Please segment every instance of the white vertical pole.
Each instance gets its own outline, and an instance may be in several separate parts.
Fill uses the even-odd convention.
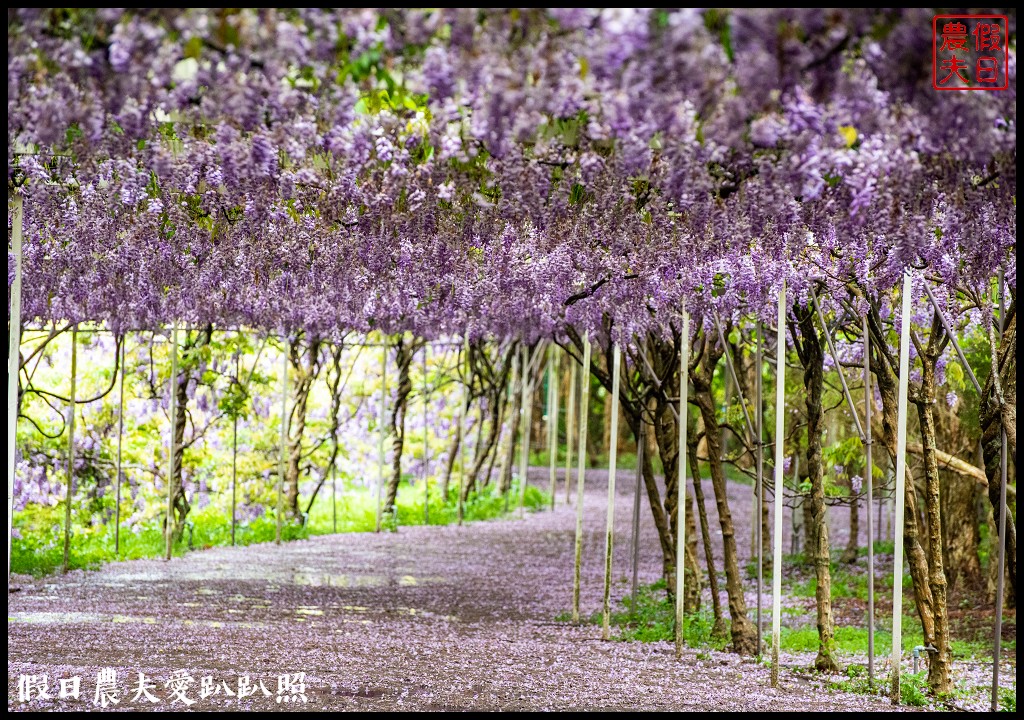
[[[119,540],[121,498],[122,454],[124,402],[124,387],[127,333],[121,339],[120,356],[119,401],[118,428],[118,438],[116,464],[116,488],[115,511],[115,558],[119,557],[120,546]]]
[[[591,354],[591,348],[589,340],[589,333],[585,333],[583,339],[583,367],[580,376],[580,410],[578,444],[577,477],[577,498],[572,609],[572,621],[578,624],[580,616],[580,595],[583,523],[584,482],[587,434],[587,419],[589,396],[589,377]]]
[[[429,405],[427,371],[427,356],[429,345],[424,343],[423,354],[423,401],[424,423],[424,441],[423,454],[424,476],[424,524],[429,525],[429,445],[428,441],[429,419]]]
[[[233,413],[232,452],[231,509],[231,542],[233,547],[236,542],[236,522],[237,514],[236,510],[237,492],[237,432],[238,424],[237,407]],[[240,384],[240,351],[236,350],[235,356],[236,364],[235,382]]]
[[[678,660],[682,657],[685,639],[684,634],[684,610],[686,527],[685,516],[686,504],[688,389],[689,331],[689,316],[683,303],[682,315],[682,329],[681,338],[678,428],[677,527],[675,609],[675,653]]]
[[[785,387],[786,325],[786,285],[784,280],[779,294],[777,320],[777,353],[776,366],[777,370],[775,407],[776,413],[774,475],[774,507],[772,587],[773,594],[771,687],[778,687],[780,656],[782,549],[782,536],[784,492]]]
[[[387,401],[387,337],[382,335],[382,363],[381,396],[379,410],[378,435],[378,469],[376,495],[376,518],[375,531],[379,533],[381,529],[382,499],[382,493],[384,481],[385,447],[385,430]]]
[[[63,555],[63,572],[67,573],[69,569],[70,549],[71,506],[73,493],[75,451],[75,415],[76,393],[77,357],[77,336],[78,328],[76,323],[72,331],[71,369],[71,387],[69,401],[69,414],[68,465],[65,504],[64,540]]]
[[[461,435],[460,450],[460,478],[457,507],[458,526],[462,525],[464,518],[464,511],[463,492],[465,491],[467,454],[466,449],[468,438],[466,431],[466,422],[468,418],[470,409],[471,389],[469,383],[470,379],[469,340],[467,331],[464,337],[464,359],[467,383],[463,384],[461,406],[458,417],[459,427],[458,431]]]
[[[609,400],[611,404],[611,418],[609,456],[607,512],[606,523],[606,545],[604,577],[603,617],[602,639],[608,640],[610,635],[610,599],[612,564],[615,493],[619,404],[620,374],[621,354],[619,346],[616,342],[613,346],[612,371],[612,391]]]
[[[287,407],[288,387],[288,336],[282,336],[283,347],[282,356],[281,420],[281,427],[278,480],[277,485],[276,512],[276,531],[275,542],[278,546],[281,542],[283,514],[283,489],[286,466],[286,459],[289,427],[289,419]]]
[[[558,380],[559,358],[558,347],[553,343],[550,348],[548,372],[547,411],[548,419],[549,480],[551,500],[551,509],[554,511],[556,490],[558,438],[559,396],[557,385]]]
[[[902,298],[898,391],[897,439],[895,479],[894,553],[893,582],[892,676],[891,697],[894,704],[900,704],[900,678],[902,647],[902,613],[903,539],[904,527],[907,430],[909,374],[910,370],[909,356],[912,291],[912,274],[908,269],[904,275]]]
[[[13,492],[16,463],[17,425],[19,410],[20,339],[21,329],[22,244],[23,197],[15,194],[12,224],[12,248],[15,265],[15,276],[10,291],[9,344],[8,379],[8,578],[10,575],[11,538],[13,529]]]
[[[165,559],[170,560],[172,552],[173,524],[173,485],[176,449],[176,400],[178,371],[177,360],[177,326],[176,322],[172,325],[171,342],[172,364],[169,386],[170,394],[169,410],[170,414],[170,428],[167,482],[167,503],[165,529],[166,543]]]
[[[565,462],[565,501],[568,506],[570,502],[570,480],[572,469],[572,457],[573,437],[575,429],[575,410],[577,405],[576,396],[577,365],[570,356],[570,372],[566,411],[567,415],[567,423],[566,430],[567,446]]]
[[[525,495],[527,484],[532,418],[533,395],[531,381],[532,372],[529,367],[529,352],[524,344],[522,351],[522,365],[523,369],[522,378],[521,404],[522,416],[521,444],[519,502],[520,518],[525,515]]]

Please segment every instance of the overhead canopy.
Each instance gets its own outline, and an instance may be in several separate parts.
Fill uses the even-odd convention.
[[[97,321],[115,327],[154,327],[174,321],[248,326],[269,331],[410,330],[426,336],[457,332],[537,339],[565,329],[607,329],[623,340],[676,323],[682,298],[698,318],[707,309],[772,316],[772,298],[784,278],[798,300],[813,282],[833,288],[851,284],[882,299],[911,264],[960,285],[979,288],[1001,267],[1015,288],[1015,52],[1010,50],[1008,91],[941,93],[931,89],[932,16],[925,10],[402,10],[20,10],[9,17],[8,185],[25,196],[24,316],[31,320]]]

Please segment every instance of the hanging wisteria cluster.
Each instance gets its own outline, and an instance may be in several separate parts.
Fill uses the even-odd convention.
[[[8,14],[8,186],[25,196],[24,318],[37,320],[98,321],[117,329],[154,328],[172,321],[330,334],[346,330],[536,338],[608,327],[622,341],[676,321],[680,305],[767,316],[783,279],[800,299],[813,281],[835,288],[852,282],[883,296],[911,265],[961,286],[982,288],[1000,268],[1015,289],[1015,48],[1009,52],[1009,91],[936,94],[920,70],[931,53],[931,13],[923,10],[412,10],[22,10]]]

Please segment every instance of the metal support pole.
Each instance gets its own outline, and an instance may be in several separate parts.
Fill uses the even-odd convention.
[[[675,617],[675,657],[681,659],[685,640],[684,631],[684,610],[686,527],[685,517],[686,507],[688,391],[689,329],[689,317],[684,304],[682,310],[682,317],[678,425],[678,456],[676,552]]]
[[[67,573],[69,569],[70,551],[70,530],[72,517],[71,508],[73,494],[75,451],[75,419],[77,360],[77,340],[78,328],[76,323],[72,330],[71,371],[71,387],[69,399],[69,416],[68,427],[69,428],[67,482],[65,500],[65,512],[63,558],[63,572]]]
[[[237,407],[233,413],[232,442],[232,469],[231,492],[231,541],[233,547],[236,543],[237,509],[237,446],[238,426]],[[235,382],[240,382],[240,352],[236,352],[235,356],[236,364]]]
[[[606,542],[603,607],[603,639],[608,640],[610,635],[610,599],[612,564],[616,470],[618,427],[621,354],[619,344],[613,345],[612,372],[613,376],[611,398],[611,417],[609,457],[607,511],[606,522]]]
[[[565,503],[570,505],[570,480],[572,469],[572,457],[573,439],[575,428],[576,393],[577,375],[577,363],[570,361],[570,370],[566,412],[567,416],[566,436],[567,442],[565,465]]]
[[[777,319],[777,336],[775,422],[774,503],[772,587],[773,598],[772,619],[772,652],[771,681],[772,687],[778,687],[780,666],[781,600],[782,555],[782,535],[784,492],[785,389],[786,321],[786,285],[784,280],[779,293]]]
[[[578,445],[577,478],[577,497],[572,605],[572,621],[578,624],[580,616],[580,594],[583,528],[584,480],[586,461],[586,451],[589,392],[589,377],[591,354],[591,346],[589,340],[589,333],[585,333],[583,339],[583,363],[580,381],[580,411]]]
[[[281,415],[281,428],[279,462],[279,469],[277,487],[276,512],[276,534],[275,541],[278,546],[281,542],[283,518],[283,490],[289,429],[289,416],[287,408],[288,386],[288,341],[286,336],[282,338],[283,343],[282,364]]]
[[[23,199],[20,194],[13,197],[12,240],[12,251],[14,258],[14,280],[10,287],[9,346],[8,371],[8,576],[10,579],[10,563],[12,540],[14,507],[13,500],[14,479],[16,470],[17,426],[20,405],[19,396],[21,317],[22,261],[23,212]]]
[[[376,495],[376,513],[375,532],[380,532],[382,521],[382,495],[384,480],[385,452],[385,432],[387,397],[387,342],[385,341],[382,348],[382,381],[378,426],[378,469]]]
[[[125,352],[127,336],[125,335],[121,339],[120,357],[119,400],[118,425],[118,437],[116,463],[115,508],[115,558],[119,557],[120,549],[119,539],[121,498],[122,454],[124,407],[124,389],[126,352]]]
[[[167,480],[167,504],[165,530],[166,542],[165,559],[170,560],[172,552],[173,534],[173,486],[176,450],[177,408],[177,383],[178,379],[177,324],[173,323],[171,337],[171,347],[172,363],[171,374],[169,383],[170,397],[169,407],[170,411],[170,427],[168,469]]]
[[[900,704],[900,684],[902,645],[902,610],[903,540],[904,528],[907,427],[908,407],[907,409],[910,366],[909,358],[912,293],[912,275],[908,269],[904,274],[902,299],[898,391],[897,442],[895,480],[894,553],[893,582],[893,612],[891,697],[894,704]]]
[[[874,675],[874,534],[872,506],[873,487],[872,436],[871,424],[872,410],[872,388],[870,364],[870,337],[866,313],[863,319],[864,366],[863,373],[865,415],[864,432],[864,439],[866,459],[867,517],[868,552],[867,558],[868,568],[867,590],[868,594],[868,676],[869,688],[873,687]]]
[[[1000,503],[998,525],[998,547],[997,583],[993,655],[992,710],[998,711],[1002,618],[1004,597],[1005,555],[1007,511],[1007,436],[1004,426],[1001,433],[1000,462]],[[1000,309],[999,324],[1000,341],[1005,330],[1005,297],[1003,271],[999,272],[999,305]],[[992,373],[999,373],[999,366],[992,368]],[[999,424],[1003,422],[1001,412]]]
[[[639,547],[639,532],[640,506],[645,427],[642,417],[640,421],[637,442],[637,461],[636,476],[632,518],[632,533],[631,544],[632,550],[631,607],[631,613],[635,615],[637,606]]]
[[[549,489],[551,497],[551,510],[554,510],[555,504],[557,473],[559,399],[557,384],[560,358],[557,345],[551,344],[549,354],[547,404],[548,428],[549,475]]]

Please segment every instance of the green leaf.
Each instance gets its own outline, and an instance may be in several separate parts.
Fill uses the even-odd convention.
[[[964,379],[964,370],[958,362],[950,362],[946,368],[946,375],[947,381],[955,390],[963,390],[965,386]]]
[[[187,41],[183,50],[183,56],[186,58],[193,58],[197,60],[200,58],[202,47],[202,39],[198,36],[194,36]]]

